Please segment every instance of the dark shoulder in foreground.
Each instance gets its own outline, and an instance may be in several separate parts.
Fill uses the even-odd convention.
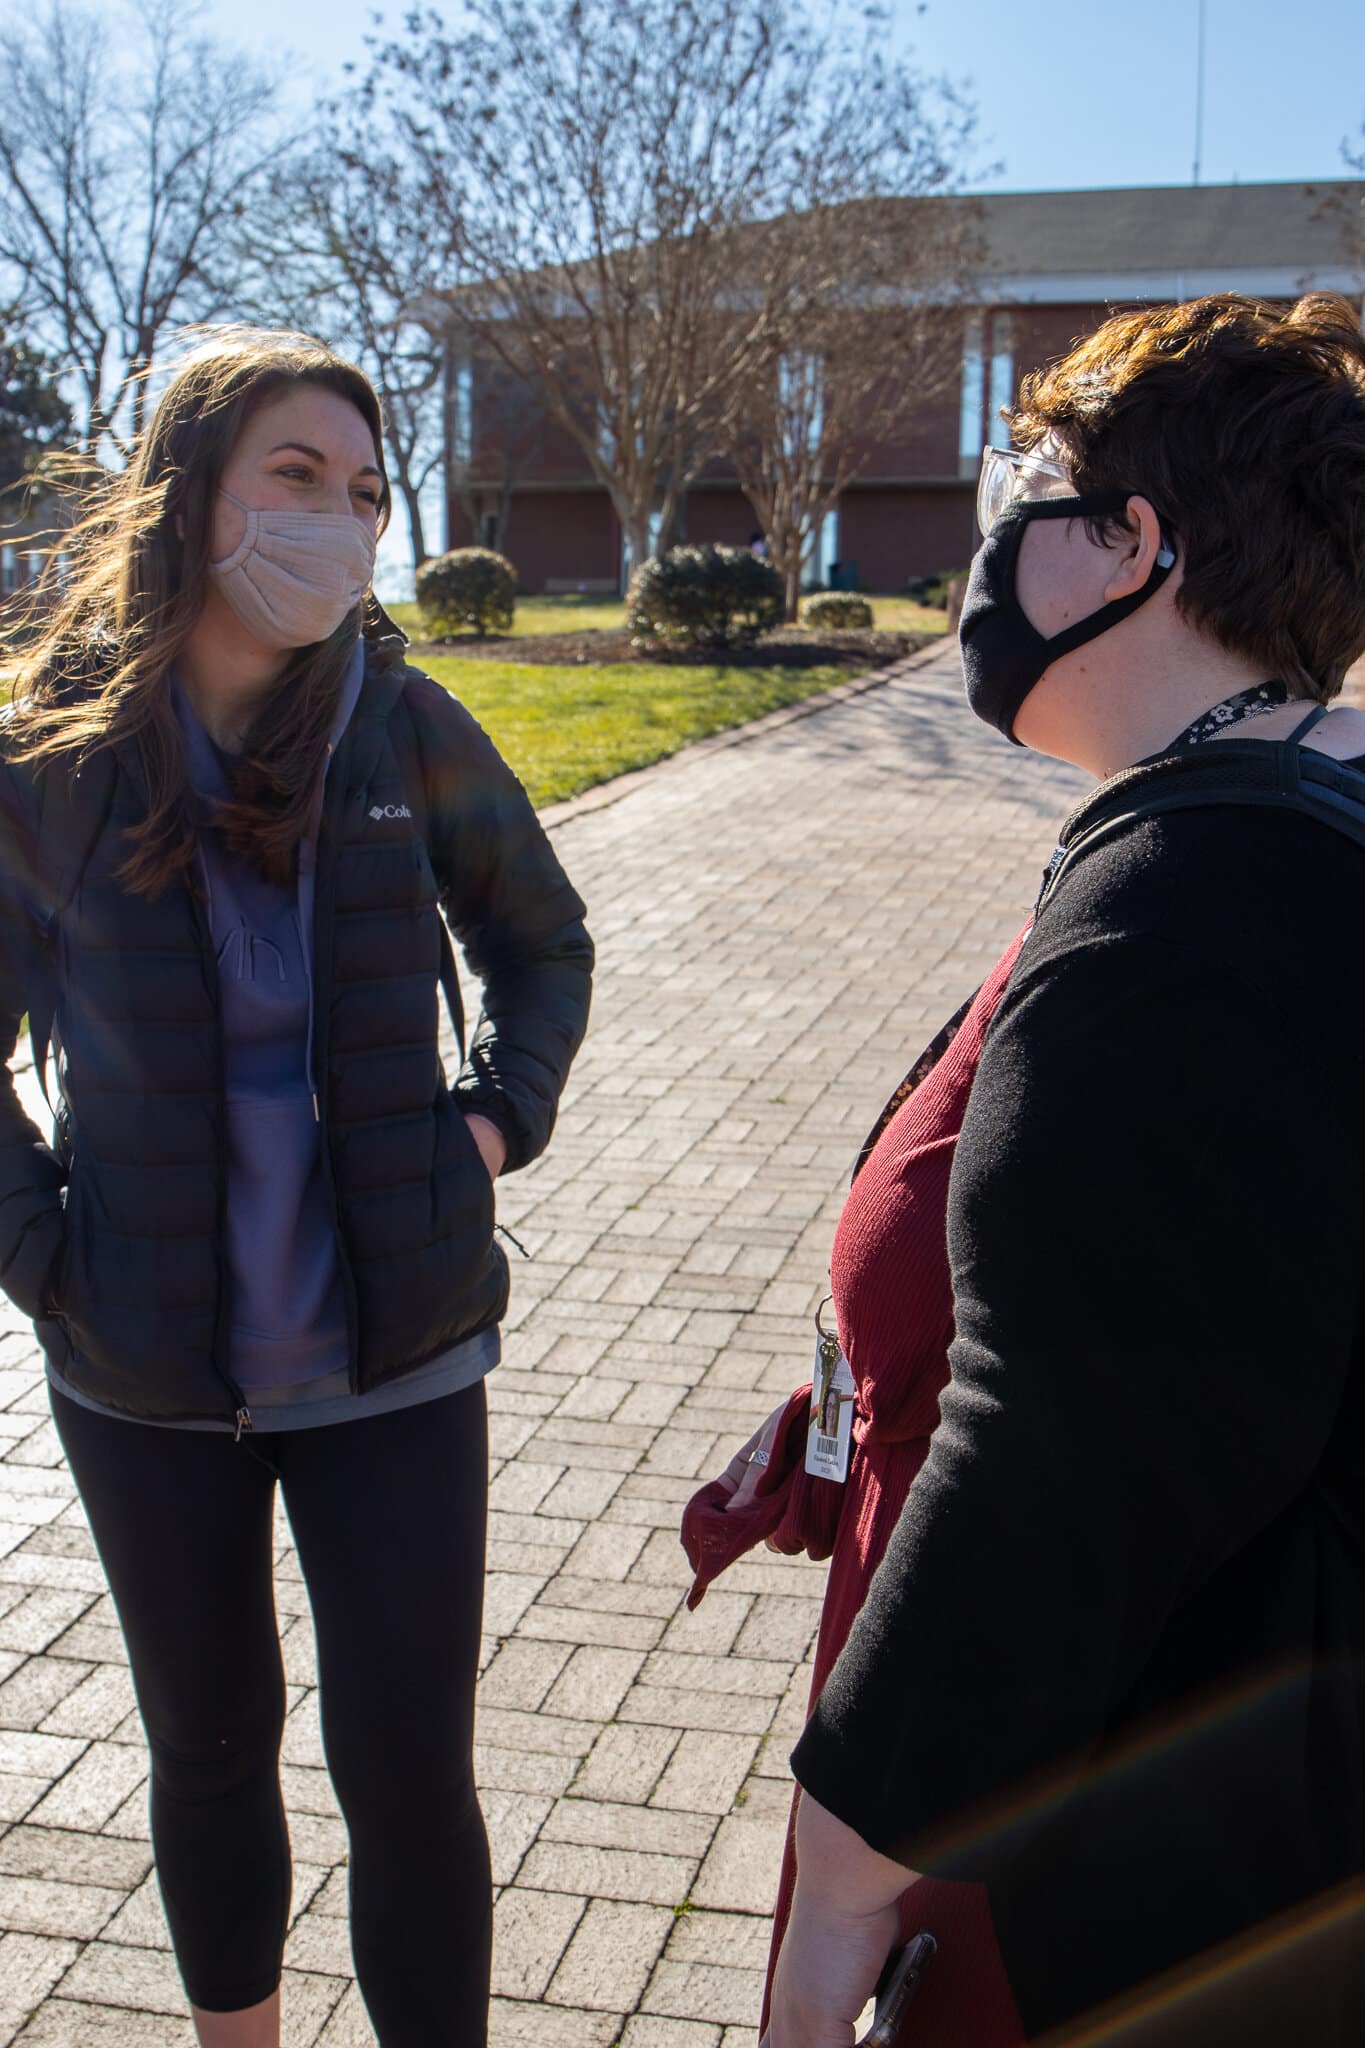
[[[1244,987],[1255,987],[1316,1034],[1316,1044],[1365,1044],[1352,1022],[1365,998],[1365,848],[1331,825],[1288,809],[1210,805],[1151,816],[1137,816],[1071,862],[1041,909],[1012,986],[1096,945],[1111,946],[1129,940],[1156,940],[1207,965],[1217,962]]]

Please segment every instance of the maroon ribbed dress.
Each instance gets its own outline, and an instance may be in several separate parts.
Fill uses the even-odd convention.
[[[838,1330],[858,1388],[853,1453],[845,1486],[808,1478],[803,1468],[809,1386],[794,1394],[753,1511],[726,1522],[723,1493],[704,1487],[686,1511],[683,1538],[698,1575],[690,1605],[724,1565],[770,1533],[778,1548],[831,1558],[816,1654],[812,1705],[839,1655],[926,1453],[948,1367],[954,1315],[946,1237],[948,1185],[953,1155],[986,1031],[1028,932],[1026,926],[991,972],[940,1060],[896,1110],[857,1176],[837,1226],[830,1269]],[[928,1927],[941,1944],[914,2003],[910,2036],[925,2048],[1019,2048],[1025,2038],[998,1954],[984,1888],[923,1877],[902,1900],[902,1932]],[[769,1977],[785,1930],[795,1875],[793,1828],[789,1827],[777,1898]]]
[[[953,1309],[946,1226],[949,1174],[985,1033],[1027,934],[1026,927],[992,971],[944,1055],[888,1123],[853,1184],[836,1229],[831,1261],[833,1299],[841,1341],[858,1386],[857,1442],[831,1558],[817,1647],[812,1704],[837,1659],[899,1517],[938,1418],[938,1397],[948,1378]],[[903,1936],[925,1926],[939,1938],[939,1953],[924,1977],[906,2030],[929,2048],[1017,2048],[1025,2039],[998,1953],[984,1887],[925,1877],[908,1890],[901,1902]],[[772,1953],[775,1960],[789,1909],[795,1866],[790,1828],[780,1881]]]

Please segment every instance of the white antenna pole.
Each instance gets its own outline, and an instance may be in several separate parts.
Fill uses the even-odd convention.
[[[1195,138],[1193,173],[1193,185],[1198,186],[1200,182],[1204,102],[1205,58],[1205,24],[1206,0],[1198,0]]]

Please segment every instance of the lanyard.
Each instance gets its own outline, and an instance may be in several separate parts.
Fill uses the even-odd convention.
[[[1220,702],[1194,720],[1166,749],[1167,753],[1188,749],[1225,731],[1235,724],[1264,713],[1280,709],[1289,699],[1289,691],[1283,680],[1273,679],[1244,690]]]

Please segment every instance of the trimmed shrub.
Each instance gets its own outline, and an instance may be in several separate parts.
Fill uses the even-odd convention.
[[[872,609],[866,599],[854,593],[826,591],[807,598],[801,608],[801,622],[804,626],[832,630],[855,630],[870,629],[874,622]]]
[[[645,561],[632,578],[628,596],[627,628],[633,645],[639,648],[698,648],[718,651],[749,645],[782,623],[784,615],[783,581],[771,564],[744,548],[706,544],[677,547]]]
[[[505,557],[489,549],[464,547],[434,558],[423,565],[416,575],[416,599],[426,629],[434,637],[446,637],[463,631],[482,632],[509,632],[513,624],[517,581],[515,568]]]

